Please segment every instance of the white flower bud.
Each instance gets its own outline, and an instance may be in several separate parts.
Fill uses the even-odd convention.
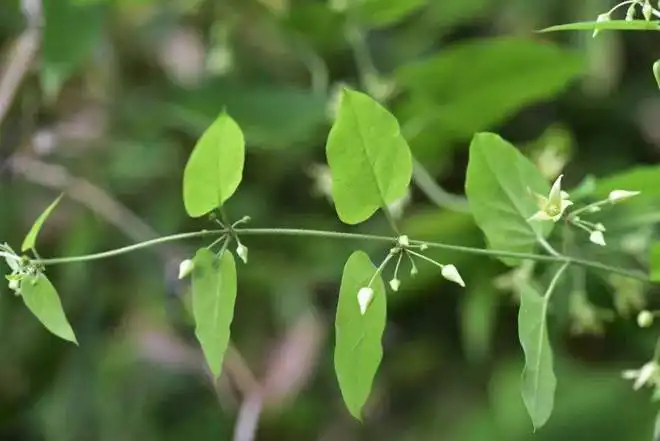
[[[637,191],[615,190],[611,192],[610,193],[608,197],[608,198],[610,202],[614,203],[618,201],[624,200],[640,194],[640,193],[641,192]]]
[[[424,243],[422,244],[421,244],[419,248],[421,250],[419,251],[424,251],[428,249],[428,244]]]
[[[604,13],[599,15],[596,21],[598,23],[600,23],[610,21],[610,17],[609,13]],[[592,37],[596,37],[599,31],[598,29],[595,29],[593,33]]]
[[[402,282],[398,279],[394,278],[393,279],[389,281],[389,284],[392,290],[392,291],[396,292],[399,290],[401,283]]]
[[[373,300],[374,296],[374,292],[372,288],[368,287],[362,287],[358,292],[357,296],[358,302],[360,309],[361,314],[363,315],[366,313],[367,309]]]
[[[410,245],[408,236],[407,235],[403,235],[398,237],[398,244],[402,247],[407,247]]]
[[[592,243],[602,246],[606,246],[605,240],[602,231],[600,231],[596,230],[591,233],[589,239]]]
[[[606,230],[605,226],[601,223],[598,223],[594,226],[596,230],[601,232],[605,232]]]
[[[649,0],[646,0],[642,8],[642,12],[644,17],[646,21],[650,21],[652,17],[653,12],[653,8]]]
[[[239,243],[236,249],[236,252],[240,259],[246,264],[247,264],[248,260],[248,248],[243,245],[244,244]]]
[[[637,319],[637,323],[640,328],[647,328],[651,326],[653,324],[654,318],[653,314],[650,311],[644,310],[638,314]]]
[[[194,268],[194,264],[192,260],[188,259],[184,260],[180,263],[179,268],[178,279],[182,279],[188,276],[192,272]]]
[[[465,287],[465,284],[459,273],[457,269],[454,265],[444,265],[442,268],[441,273],[444,278],[448,280],[458,284],[463,287]]]
[[[19,280],[14,279],[10,279],[8,285],[9,289],[13,291],[18,291],[20,288],[20,284]]]

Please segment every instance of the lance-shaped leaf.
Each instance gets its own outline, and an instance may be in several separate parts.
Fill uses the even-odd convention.
[[[341,284],[335,325],[336,337],[334,356],[335,370],[343,398],[349,411],[356,419],[361,420],[363,407],[370,393],[373,381],[382,358],[382,346],[381,341],[386,321],[386,301],[384,285],[380,276],[376,277],[371,286],[374,292],[374,297],[365,314],[361,314],[357,296],[360,288],[366,287],[376,270],[368,256],[363,251],[356,251],[349,258],[344,268]]]
[[[412,157],[407,143],[401,134],[399,125],[395,117],[373,99],[360,92],[344,89],[342,95],[337,118],[329,134],[326,147],[326,154],[332,177],[332,194],[339,219],[348,224],[355,224],[365,221],[374,214],[376,210],[389,204],[404,196],[412,176]]]
[[[36,220],[32,226],[30,230],[24,239],[21,249],[23,253],[35,247],[37,237],[43,225],[47,219],[56,207],[60,201],[63,195],[61,195],[52,202]]]
[[[45,275],[39,273],[38,275],[26,276],[21,280],[20,291],[22,297],[27,307],[44,326],[48,330],[55,335],[65,340],[78,344],[74,332],[67,319],[57,292],[55,288]]]
[[[202,135],[195,146],[189,158],[184,171],[183,184],[183,198],[186,211],[192,217],[200,217],[221,206],[233,195],[242,180],[245,152],[245,143],[243,133],[235,121],[227,113],[222,113]]]
[[[552,228],[552,222],[527,221],[539,209],[536,202],[529,190],[545,196],[549,191],[549,185],[536,167],[513,146],[496,134],[488,133],[478,133],[473,138],[470,149],[466,183],[466,192],[471,210],[478,226],[485,234],[490,247],[497,250],[517,252],[531,252],[539,237],[547,236]],[[502,258],[504,262],[510,265],[517,265],[517,259]]]
[[[193,313],[196,325],[195,334],[201,346],[208,364],[214,376],[218,377],[221,371],[223,360],[229,341],[231,324],[233,319],[237,287],[237,282],[235,261],[232,253],[225,251],[220,258],[206,248],[198,250],[193,260],[194,266],[192,277],[192,299]]]
[[[656,21],[636,20],[631,21],[623,20],[611,20],[607,21],[591,21],[570,23],[552,26],[544,29],[539,32],[573,31],[577,31],[581,30],[590,31],[615,30],[630,31],[637,31],[660,30],[660,22]]]
[[[520,342],[525,356],[525,365],[522,375],[522,397],[535,429],[539,428],[547,422],[553,410],[556,385],[556,379],[553,368],[553,357],[547,333],[547,299],[543,297],[531,286],[523,284],[521,288],[521,302],[518,319],[518,329]]]

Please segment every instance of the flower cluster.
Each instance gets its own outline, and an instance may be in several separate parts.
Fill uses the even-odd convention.
[[[372,286],[376,278],[384,269],[390,260],[397,256],[393,277],[389,282],[390,287],[393,292],[397,292],[401,285],[401,281],[398,277],[398,271],[404,255],[410,260],[410,275],[415,276],[418,272],[414,259],[418,258],[438,266],[441,270],[442,277],[465,288],[465,284],[460,274],[455,266],[451,264],[441,264],[418,251],[424,251],[428,249],[428,245],[423,243],[413,244],[412,245],[407,235],[402,235],[397,240],[395,245],[390,251],[379,267],[376,270],[367,285],[359,289],[357,295],[357,301],[361,314],[365,315],[370,305],[373,301],[375,293]]]

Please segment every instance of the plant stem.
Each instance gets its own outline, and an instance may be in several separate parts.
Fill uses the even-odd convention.
[[[564,272],[570,264],[570,262],[565,262],[558,270],[553,277],[544,295],[544,300],[546,305],[548,304],[554,290],[557,284]]]
[[[614,273],[631,278],[643,281],[649,281],[648,276],[640,271],[624,269],[611,266],[598,262],[565,256],[544,255],[536,254],[484,249],[417,240],[410,240],[411,245],[425,245],[429,247],[451,251],[480,255],[546,262],[554,262],[577,265],[582,267]],[[40,259],[33,259],[33,263],[45,265],[54,265],[103,259],[113,257],[168,242],[211,236],[220,236],[229,232],[226,230],[203,230],[166,236],[99,253],[68,257]],[[246,228],[233,230],[239,235],[271,235],[313,237],[337,239],[378,241],[397,244],[397,237],[307,229],[279,228]]]

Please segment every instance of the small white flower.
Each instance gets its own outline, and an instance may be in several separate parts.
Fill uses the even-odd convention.
[[[188,259],[184,260],[180,263],[179,268],[178,279],[182,279],[188,276],[192,272],[194,268],[194,264],[192,260]]]
[[[401,283],[402,282],[398,279],[394,278],[393,279],[389,281],[389,284],[392,290],[392,291],[396,292],[399,290]]]
[[[599,15],[598,16],[596,22],[599,23],[610,21],[610,17],[609,13],[604,13]],[[599,31],[598,29],[594,29],[594,31],[592,37],[596,37]]]
[[[650,311],[644,310],[638,314],[637,319],[637,323],[640,328],[647,328],[651,326],[653,324],[654,318],[653,314]]]
[[[569,194],[561,190],[561,181],[564,175],[560,175],[553,184],[549,194],[547,198],[541,195],[534,193],[533,194],[536,199],[539,211],[527,220],[544,221],[550,220],[557,222],[562,216],[567,208],[574,204],[569,199]]]
[[[362,287],[358,292],[357,296],[358,302],[360,309],[361,314],[363,315],[366,313],[367,309],[373,300],[374,296],[374,292],[372,288],[368,287]]]
[[[630,198],[639,194],[641,192],[637,191],[615,190],[611,192],[610,193],[608,197],[609,201],[613,203]]]
[[[239,243],[236,249],[236,252],[240,259],[246,264],[247,264],[248,260],[248,248],[246,247],[241,243]]]
[[[407,235],[403,235],[398,237],[398,244],[402,247],[407,247],[411,244],[409,244],[409,239]]]
[[[448,280],[458,284],[463,287],[465,287],[465,284],[459,273],[457,269],[454,265],[444,265],[442,268],[441,273],[444,278]]]
[[[603,232],[598,230],[596,230],[590,233],[589,240],[593,243],[602,246],[606,246],[605,240],[604,237]]]
[[[647,384],[657,383],[658,370],[659,366],[655,361],[651,361],[643,365],[641,369],[633,370],[626,370],[622,372],[622,377],[625,379],[635,380],[633,387],[634,390],[637,390]]]

